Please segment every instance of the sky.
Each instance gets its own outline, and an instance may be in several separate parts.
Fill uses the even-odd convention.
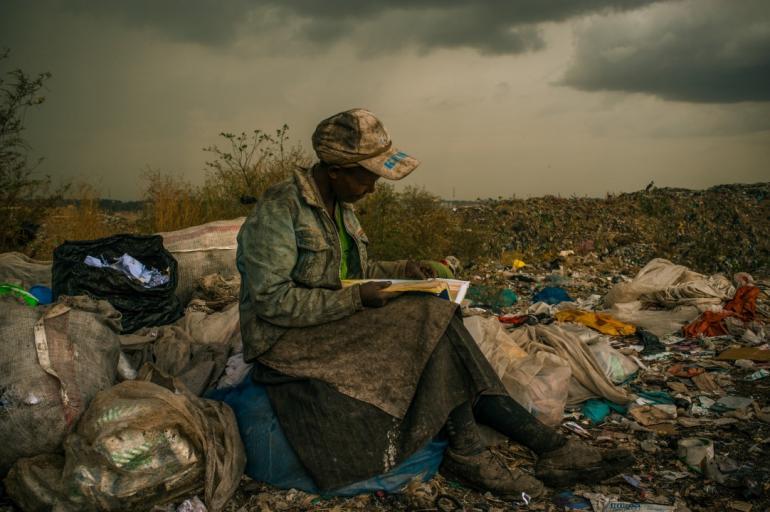
[[[640,190],[653,181],[657,187],[704,188],[718,184],[770,181],[770,3],[765,0],[465,0],[227,0],[134,0],[125,2],[88,0],[0,0],[0,46],[12,51],[1,71],[18,67],[31,74],[50,71],[45,103],[27,113],[25,134],[36,155],[45,158],[38,170],[60,181],[88,181],[106,197],[125,200],[140,198],[143,172],[152,167],[199,184],[205,175],[206,147],[221,142],[218,133],[276,129],[287,123],[291,140],[311,152],[310,136],[319,120],[356,106],[372,110],[386,125],[397,147],[421,160],[421,166],[398,186],[417,185],[445,198],[528,197],[548,194],[592,196]]]

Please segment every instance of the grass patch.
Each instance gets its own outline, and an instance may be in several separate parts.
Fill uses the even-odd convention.
[[[99,206],[98,192],[90,184],[82,183],[74,187],[74,191],[68,194],[67,198],[72,200],[69,204],[49,207],[45,210],[38,233],[33,242],[24,250],[27,254],[35,258],[47,260],[52,258],[53,250],[67,240],[89,240],[108,236],[114,234],[136,230],[135,215],[133,220],[128,216],[113,215],[106,212]]]

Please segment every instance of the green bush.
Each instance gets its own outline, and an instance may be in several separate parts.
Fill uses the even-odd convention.
[[[370,252],[373,258],[384,260],[407,259],[441,259],[452,254],[466,264],[480,257],[488,256],[493,250],[491,232],[487,227],[465,222],[463,217],[445,205],[439,197],[421,188],[408,187],[399,192],[390,184],[380,183],[375,192],[363,200],[357,207],[360,220],[370,240]]]

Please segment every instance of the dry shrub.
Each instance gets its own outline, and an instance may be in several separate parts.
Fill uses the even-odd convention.
[[[310,160],[299,145],[288,146],[288,127],[284,125],[272,135],[256,130],[250,134],[220,133],[228,146],[223,149],[216,145],[209,146],[203,150],[214,155],[214,159],[206,162],[207,170],[204,185],[194,186],[179,176],[168,175],[156,170],[148,170],[143,177],[146,183],[144,195],[146,206],[141,227],[147,232],[171,231],[216,220],[229,219],[247,215],[252,207],[251,202],[258,197],[270,186],[289,177],[293,169],[309,164]]]
[[[202,197],[207,209],[207,214],[210,220],[231,218],[247,215],[251,208],[250,203],[269,187],[289,177],[298,166],[306,166],[310,164],[310,160],[299,145],[289,146],[288,126],[284,125],[273,134],[257,130],[247,134],[219,133],[226,142],[225,148],[214,145],[203,149],[215,158],[206,162],[207,172],[205,183],[201,189]]]
[[[199,189],[191,184],[180,176],[168,175],[154,169],[148,169],[142,176],[145,183],[144,197],[145,201],[145,207],[140,224],[142,231],[153,233],[167,231],[171,231],[206,222],[205,210]]]
[[[99,206],[98,192],[90,185],[82,183],[74,187],[75,192],[71,194],[69,199],[74,200],[74,204],[54,207],[47,209],[40,228],[35,239],[25,251],[30,255],[39,259],[51,259],[54,249],[62,243],[68,240],[90,240],[104,237],[129,230],[131,226],[119,218],[106,214]]]

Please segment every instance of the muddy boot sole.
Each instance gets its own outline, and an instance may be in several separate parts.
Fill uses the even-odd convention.
[[[511,477],[514,484],[508,484],[510,488],[520,483],[520,489],[515,490],[507,489],[500,489],[506,485],[495,485],[502,482],[496,479],[484,481],[484,477],[479,474],[474,480],[473,476],[474,472],[470,467],[465,467],[461,461],[464,457],[453,457],[447,454],[440,468],[440,473],[446,478],[469,488],[484,492],[490,492],[501,498],[515,500],[520,499],[523,492],[533,498],[542,495],[544,491],[544,485],[535,477],[518,469],[512,470],[505,465],[505,472]]]
[[[618,453],[615,457],[603,460],[595,465],[575,469],[571,468],[562,468],[546,466],[540,466],[536,468],[536,476],[548,486],[553,488],[568,486],[578,483],[583,483],[587,484],[599,482],[615,476],[634,464],[635,459],[630,452]]]
[[[506,501],[521,500],[522,496],[522,493],[526,493],[530,498],[536,498],[540,496],[544,493],[545,489],[542,488],[535,492],[529,492],[525,491],[517,492],[502,492],[491,490],[466,479],[461,476],[442,469],[439,473],[446,479],[455,482],[469,489],[472,489],[483,493],[490,492],[498,498]]]

